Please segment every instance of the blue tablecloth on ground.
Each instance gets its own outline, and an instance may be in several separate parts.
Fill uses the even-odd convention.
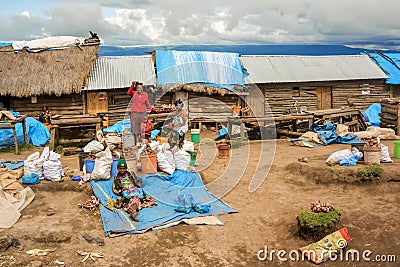
[[[107,208],[107,199],[116,199],[117,197],[112,191],[112,185],[113,179],[106,181],[90,181],[95,195],[100,201],[100,212],[103,224],[104,230],[107,236],[112,237],[127,234],[134,234],[143,233],[149,230],[174,222],[184,219],[202,216],[215,215],[238,212],[207,191],[201,179],[199,173],[177,170],[171,175],[150,174],[142,177],[143,187],[144,192],[156,199],[158,205],[151,208],[145,208],[139,211],[139,221],[135,222],[129,216],[129,214],[121,209],[111,210]],[[175,211],[177,204],[177,197],[182,194],[190,194],[198,203],[207,203],[211,205],[210,209],[208,213],[200,213],[193,211],[185,213]]]

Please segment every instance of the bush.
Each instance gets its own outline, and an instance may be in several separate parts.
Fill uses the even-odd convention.
[[[376,165],[371,165],[363,168],[359,168],[357,171],[357,176],[367,180],[379,180],[380,175],[383,171],[383,170],[380,166]]]
[[[317,241],[321,239],[325,236],[337,230],[338,223],[340,222],[341,213],[337,208],[332,211],[326,212],[314,212],[309,209],[305,209],[300,212],[297,217],[299,231],[299,235],[304,238],[312,240]]]

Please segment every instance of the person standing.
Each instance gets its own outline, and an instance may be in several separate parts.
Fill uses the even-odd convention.
[[[144,119],[146,119],[147,115],[146,111],[146,107],[151,111],[155,112],[156,110],[150,103],[148,99],[148,94],[143,91],[143,85],[141,82],[137,82],[133,81],[127,93],[131,98],[130,118],[131,124],[131,131],[134,136],[136,143],[137,144],[141,143],[142,139],[141,134],[141,124]]]

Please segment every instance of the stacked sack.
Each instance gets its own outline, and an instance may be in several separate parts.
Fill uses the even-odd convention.
[[[39,175],[39,179],[44,179],[42,168],[43,168],[43,164],[47,159],[49,155],[49,147],[45,147],[42,153],[36,152],[28,156],[27,158],[24,162],[24,175],[35,174]]]
[[[59,161],[60,155],[52,151],[51,150],[48,159],[43,164],[43,173],[44,179],[52,181],[60,181],[64,175],[61,161]]]

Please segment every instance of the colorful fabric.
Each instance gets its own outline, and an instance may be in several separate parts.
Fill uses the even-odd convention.
[[[162,126],[161,135],[163,137],[168,137],[168,141],[170,145],[177,144],[179,140],[180,136],[178,132],[176,130],[168,128],[168,126],[164,126],[163,128]]]
[[[327,260],[335,254],[339,253],[341,249],[345,248],[347,245],[347,243],[351,238],[346,228],[344,227],[339,230],[328,235],[323,238],[317,242],[304,247],[299,248],[299,251],[303,253],[308,259],[316,264],[319,264]]]

